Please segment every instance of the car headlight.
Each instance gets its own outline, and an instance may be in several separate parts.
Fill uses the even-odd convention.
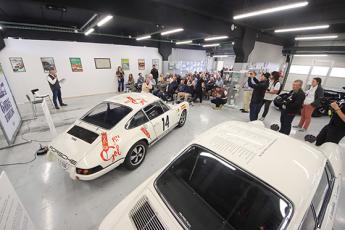
[[[89,175],[97,172],[103,169],[104,168],[100,166],[96,166],[96,167],[89,169],[76,168],[76,173],[78,174],[85,175]]]

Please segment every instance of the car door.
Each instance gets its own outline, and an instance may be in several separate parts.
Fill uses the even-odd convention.
[[[142,139],[144,136],[148,141],[149,144],[157,138],[152,124],[143,110],[139,110],[131,119],[126,126],[126,129],[129,131],[128,136],[130,136],[132,140],[130,141],[135,141],[135,143],[138,139]]]
[[[155,132],[156,138],[159,138],[164,135],[165,131],[168,130],[170,125],[169,116],[166,116],[166,115],[162,107],[158,101],[155,102],[150,104],[144,108],[144,111],[149,119],[152,125]]]
[[[161,105],[163,109],[165,114],[166,114],[165,119],[165,121],[169,120],[169,126],[166,126],[166,128],[170,129],[175,127],[179,120],[178,111],[177,113],[176,109],[172,109],[166,104],[162,101],[160,101],[160,105]]]

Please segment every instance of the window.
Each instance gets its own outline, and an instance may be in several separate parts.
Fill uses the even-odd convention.
[[[327,76],[329,69],[329,67],[319,66],[313,66],[312,70],[311,75],[323,76]]]
[[[164,102],[160,101],[160,104],[164,111],[165,112],[166,112],[170,109]]]
[[[146,113],[150,120],[151,120],[159,116],[164,113],[163,109],[159,103],[160,102],[155,102],[151,104],[144,108],[145,113]]]
[[[131,119],[127,128],[129,129],[134,128],[146,123],[147,121],[148,123],[148,118],[146,116],[143,111],[140,111],[134,115],[132,119]]]
[[[290,69],[290,73],[297,74],[309,74],[309,73],[311,66],[297,65],[292,65]]]
[[[330,75],[330,76],[335,77],[340,77],[345,78],[345,68],[332,68]]]
[[[159,193],[174,211],[179,220],[183,223],[190,229],[212,229],[235,230],[268,229],[279,229],[283,224],[292,211],[291,205],[273,190],[263,184],[258,180],[242,171],[225,161],[219,158],[213,153],[198,146],[192,146],[166,169],[157,179],[155,183],[155,187]]]
[[[329,188],[328,179],[326,173],[326,171],[324,171],[324,173],[322,175],[321,180],[318,186],[318,188],[314,196],[312,201],[315,212],[317,216],[320,214],[322,205],[326,195]]]
[[[132,109],[126,106],[121,105],[109,102],[104,102],[96,106],[83,117],[82,120],[105,129],[110,129],[112,128],[119,122],[128,114],[132,111]]]
[[[316,224],[316,220],[313,209],[314,208],[310,207],[307,212],[303,220],[303,223],[301,225],[300,230],[311,230],[315,229]]]

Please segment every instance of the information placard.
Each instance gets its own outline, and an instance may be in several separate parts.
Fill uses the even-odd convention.
[[[9,145],[13,144],[22,122],[22,120],[18,109],[11,91],[7,80],[3,72],[1,65],[0,66],[0,125],[1,127],[5,137]]]

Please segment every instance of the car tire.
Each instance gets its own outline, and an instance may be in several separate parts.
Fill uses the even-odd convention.
[[[125,167],[130,170],[133,170],[137,168],[141,165],[145,158],[147,152],[148,146],[146,142],[142,140],[134,144],[128,152],[125,159],[124,164],[125,162]]]
[[[177,127],[181,127],[184,126],[185,123],[187,118],[187,111],[185,110],[183,110],[180,117]]]

